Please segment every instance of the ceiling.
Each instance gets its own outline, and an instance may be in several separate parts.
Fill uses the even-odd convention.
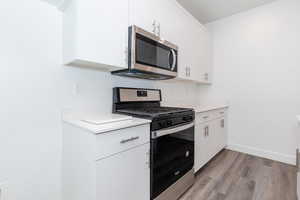
[[[245,11],[258,6],[273,2],[274,0],[176,0],[184,7],[194,16],[202,23],[208,23],[240,12]]]

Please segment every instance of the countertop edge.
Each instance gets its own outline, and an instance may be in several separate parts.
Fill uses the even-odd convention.
[[[120,122],[115,122],[103,125],[95,125],[80,121],[80,120],[69,118],[63,118],[62,120],[63,122],[68,124],[82,129],[86,131],[88,131],[96,135],[98,135],[104,133],[115,131],[128,128],[139,126],[147,124],[150,124],[151,122],[150,120],[137,118],[132,118],[131,120],[127,120]]]
[[[201,113],[210,111],[215,110],[227,108],[229,108],[229,105],[222,105],[218,106],[206,106],[202,108],[201,107],[197,108],[194,108],[195,112],[197,113]]]

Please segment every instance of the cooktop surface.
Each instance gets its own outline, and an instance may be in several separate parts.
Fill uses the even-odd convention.
[[[127,114],[130,114],[138,116],[145,116],[154,117],[158,117],[162,115],[178,114],[178,113],[191,111],[194,109],[185,108],[167,107],[140,107],[138,108],[128,108],[120,109],[116,112]]]

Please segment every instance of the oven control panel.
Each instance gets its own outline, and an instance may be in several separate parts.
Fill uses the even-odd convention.
[[[151,131],[154,131],[162,129],[171,128],[169,127],[177,126],[181,124],[186,124],[190,122],[193,122],[195,118],[194,112],[192,112],[186,115],[169,118],[157,120],[158,121],[153,121],[151,125]]]

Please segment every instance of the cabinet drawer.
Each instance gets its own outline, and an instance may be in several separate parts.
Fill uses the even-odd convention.
[[[213,118],[217,119],[216,118],[224,117],[226,114],[226,108],[222,109],[220,109],[212,111]]]
[[[227,109],[225,108],[223,109],[219,109],[205,112],[196,114],[196,118],[197,122],[203,123],[206,122],[222,117],[224,117],[226,115]]]
[[[197,113],[196,116],[196,120],[198,123],[202,123],[212,120],[214,117],[213,112],[209,111],[210,112]]]
[[[97,135],[96,138],[96,160],[98,160],[120,152],[125,151],[132,148],[149,142],[150,140],[150,128],[149,124],[145,124],[147,125],[144,125],[128,128],[110,132],[103,134]]]

